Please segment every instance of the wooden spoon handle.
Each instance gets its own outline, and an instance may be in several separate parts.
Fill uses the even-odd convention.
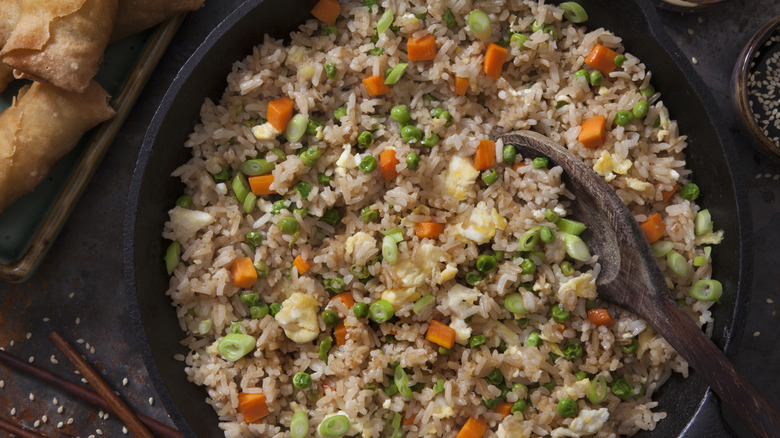
[[[664,338],[704,379],[721,399],[729,404],[735,412],[755,434],[761,437],[776,437],[780,431],[780,413],[744,378],[736,370],[723,353],[681,309],[670,298],[657,303],[667,317],[649,321]]]

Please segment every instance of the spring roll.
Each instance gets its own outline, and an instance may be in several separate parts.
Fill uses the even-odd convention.
[[[18,19],[20,4],[20,0],[0,0],[0,49],[2,49],[16,24]],[[0,92],[2,92],[13,79],[13,69],[0,62]]]
[[[117,21],[110,41],[117,41],[128,36],[152,27],[162,22],[180,12],[196,10],[203,6],[204,0],[119,0],[118,5]]]
[[[0,64],[0,92],[3,92],[9,83],[14,79],[13,74],[13,70],[9,67],[1,63]]]
[[[108,104],[109,95],[97,82],[91,81],[84,93],[80,94],[66,91],[49,84],[37,83],[23,87],[13,105],[0,114],[0,211],[23,195],[29,192],[44,179],[56,163],[78,143],[80,138],[90,129],[113,116],[115,111]]]
[[[116,16],[117,0],[24,0],[21,5],[18,21],[0,54],[0,58],[7,65],[15,69],[14,76],[47,82],[69,91],[81,93],[86,91],[90,85],[90,81],[97,71],[114,25]]]

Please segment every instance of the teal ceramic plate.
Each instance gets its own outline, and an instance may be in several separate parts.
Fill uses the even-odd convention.
[[[87,133],[78,145],[57,164],[47,178],[33,190],[0,213],[0,279],[13,282],[23,281],[31,275],[56,237],[88,181],[128,114],[143,87],[181,22],[183,15],[173,18],[152,30],[135,35],[110,45],[105,52],[105,58],[95,79],[112,95],[111,104],[117,113],[115,117]],[[0,96],[0,112],[10,106],[13,98],[25,83],[21,81],[14,81]]]

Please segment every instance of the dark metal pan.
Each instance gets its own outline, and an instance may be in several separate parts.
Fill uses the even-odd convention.
[[[183,189],[182,184],[170,176],[172,170],[188,160],[190,152],[182,146],[198,120],[200,106],[206,97],[218,100],[226,85],[225,79],[233,62],[249,54],[253,46],[262,42],[265,33],[282,39],[310,16],[309,11],[314,1],[284,2],[265,0],[248,0],[216,27],[186,63],[170,86],[148,129],[138,160],[130,190],[125,225],[125,279],[133,306],[132,313],[144,351],[146,366],[158,392],[175,423],[186,436],[212,437],[221,435],[216,414],[204,401],[206,394],[203,389],[187,381],[183,363],[173,360],[173,354],[187,352],[179,343],[183,336],[165,291],[169,282],[162,260],[166,244],[161,235],[167,213]],[[726,240],[716,249],[713,268],[726,291],[722,303],[714,308],[716,324],[712,340],[728,352],[734,349],[732,340],[740,340],[749,294],[751,239],[744,187],[734,178],[736,158],[734,147],[716,111],[712,97],[681,52],[666,35],[649,1],[579,0],[591,16],[586,24],[590,28],[605,27],[623,38],[626,49],[641,59],[654,74],[653,81],[683,132],[689,136],[688,163],[704,194],[700,200],[711,212],[717,224],[725,230]],[[659,409],[669,413],[653,432],[638,435],[658,437],[681,436],[717,436],[725,434],[712,395],[695,371],[689,379],[683,379],[676,375],[658,392]]]

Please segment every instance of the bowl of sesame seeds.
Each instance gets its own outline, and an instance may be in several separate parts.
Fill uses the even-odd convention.
[[[732,75],[732,98],[740,113],[743,124],[756,139],[759,145],[772,156],[780,159],[780,16],[773,19],[759,30],[740,53]]]

